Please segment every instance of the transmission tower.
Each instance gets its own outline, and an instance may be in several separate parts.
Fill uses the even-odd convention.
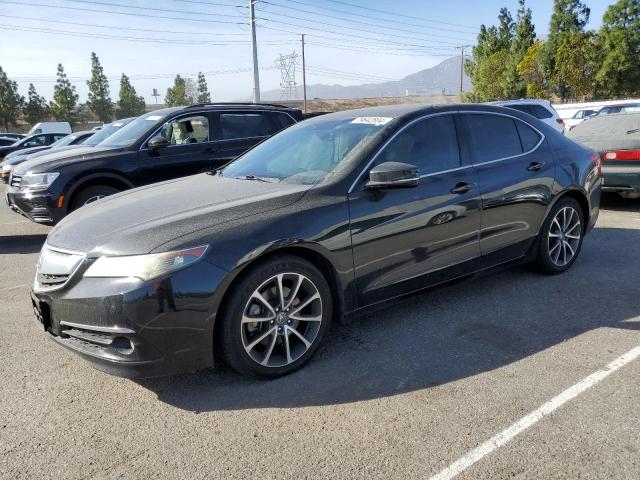
[[[296,67],[300,64],[300,57],[295,51],[292,54],[286,55],[281,54],[274,64],[280,69],[281,75],[281,80],[280,84],[281,88],[281,99],[297,99]]]

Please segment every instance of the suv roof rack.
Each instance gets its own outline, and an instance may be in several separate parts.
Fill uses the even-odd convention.
[[[184,108],[197,108],[207,106],[239,106],[262,107],[260,106],[269,107],[280,108],[291,109],[292,107],[279,104],[265,103],[238,102],[237,102],[207,102],[203,103],[198,103],[189,105]]]

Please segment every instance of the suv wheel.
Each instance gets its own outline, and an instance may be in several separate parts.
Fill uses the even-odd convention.
[[[568,270],[576,260],[580,252],[584,234],[584,221],[581,207],[575,199],[568,197],[559,201],[550,212],[541,229],[539,240],[539,246],[536,265],[541,272],[549,274],[557,274]]]
[[[273,378],[289,373],[299,368],[309,360],[318,348],[329,326],[332,315],[332,300],[329,286],[321,273],[310,263],[298,257],[285,256],[274,258],[256,267],[235,286],[221,318],[222,325],[217,331],[217,339],[224,361],[235,370],[243,374]]]
[[[89,204],[108,196],[119,192],[120,190],[114,187],[105,185],[96,185],[85,188],[76,194],[71,204],[70,210],[73,211],[81,207]]]

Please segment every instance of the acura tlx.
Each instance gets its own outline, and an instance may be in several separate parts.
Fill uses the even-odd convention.
[[[98,368],[117,375],[142,377],[202,369],[221,361],[244,374],[271,378],[294,371],[310,359],[323,341],[333,320],[415,291],[510,262],[529,263],[544,274],[559,274],[570,268],[578,258],[586,234],[593,228],[600,210],[601,158],[525,112],[490,105],[396,105],[335,113],[306,120],[271,137],[220,170],[138,188],[94,202],[73,212],[51,231],[40,255],[32,296],[37,317],[53,340],[77,353]]]

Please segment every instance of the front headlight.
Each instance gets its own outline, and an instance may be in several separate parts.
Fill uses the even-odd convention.
[[[33,190],[47,189],[55,180],[59,176],[59,172],[54,172],[50,173],[27,173],[21,177],[21,181],[20,186],[23,188],[27,188]]]
[[[83,277],[137,277],[145,281],[191,265],[203,257],[208,247],[206,244],[197,247],[176,251],[155,254],[113,257],[105,256],[98,258],[84,273]]]

